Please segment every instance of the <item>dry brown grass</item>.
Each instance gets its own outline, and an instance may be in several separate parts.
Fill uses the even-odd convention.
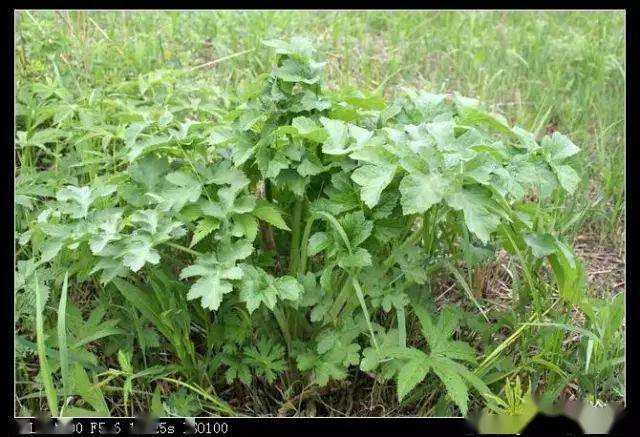
[[[625,270],[625,255],[624,244],[615,244],[610,241],[603,240],[595,234],[583,234],[575,238],[574,249],[576,253],[584,262],[588,278],[588,292],[592,295],[598,297],[603,297],[609,295],[615,295],[626,290]]]

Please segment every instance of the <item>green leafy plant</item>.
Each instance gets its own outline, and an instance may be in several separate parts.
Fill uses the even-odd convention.
[[[403,347],[389,347],[384,354],[388,357],[402,360],[403,364],[399,369],[397,375],[397,389],[400,400],[404,397],[432,371],[445,386],[446,392],[453,402],[459,407],[461,412],[466,415],[468,408],[468,386],[474,387],[484,397],[491,395],[491,391],[482,380],[473,373],[464,363],[476,364],[476,353],[468,343],[449,339],[458,325],[459,314],[450,307],[446,307],[440,314],[435,324],[429,314],[424,308],[415,306],[414,311],[419,319],[422,333],[427,342],[428,348],[427,353],[419,349]]]
[[[488,302],[472,289],[477,268],[503,249],[518,261],[520,313],[534,314],[526,326],[540,326],[551,305],[570,307],[584,302],[585,267],[558,233],[544,203],[555,196],[572,196],[581,180],[570,161],[580,149],[558,131],[541,137],[509,122],[506,118],[457,93],[440,94],[410,90],[389,103],[381,95],[351,88],[329,91],[323,87],[323,68],[310,41],[296,36],[289,41],[271,40],[263,43],[275,52],[274,68],[239,86],[235,96],[227,95],[211,109],[194,108],[164,89],[178,83],[171,74],[142,76],[135,82],[142,101],[102,102],[115,121],[100,131],[90,128],[86,138],[103,137],[96,162],[51,183],[27,175],[18,180],[16,200],[24,215],[17,238],[27,256],[18,263],[17,288],[24,309],[35,286],[37,349],[49,410],[57,414],[57,396],[48,369],[43,316],[47,297],[30,276],[42,271],[51,283],[62,267],[73,284],[92,284],[106,301],[89,317],[87,338],[76,338],[64,315],[74,311],[67,301],[67,276],[59,302],[58,343],[63,393],[80,395],[99,414],[110,414],[84,372],[92,364],[100,369],[101,385],[119,378],[123,414],[133,412],[134,382],[157,411],[188,415],[205,408],[233,415],[233,409],[219,398],[218,388],[240,400],[257,385],[277,386],[291,380],[324,388],[361,371],[379,381],[395,380],[398,404],[428,385],[467,415],[470,390],[495,403],[487,370],[505,374],[496,359],[513,341],[492,349],[490,331],[482,343],[452,338],[463,327],[463,307],[482,316],[482,323],[494,323],[496,315],[485,311]],[[48,145],[65,136],[57,128],[35,129],[45,120],[35,120],[23,110],[24,126],[15,139],[25,161],[66,156],[71,162],[84,152],[64,149],[50,152]],[[94,356],[69,369],[81,347],[102,338],[127,336],[129,343],[113,341],[109,369],[98,366]],[[461,293],[460,308],[450,305],[432,312],[435,284],[452,280]],[[76,115],[64,99],[45,123],[60,126]],[[147,349],[161,345],[174,356],[147,366]],[[24,92],[23,100],[50,98],[58,91],[54,87]],[[163,405],[158,380],[182,386]],[[107,302],[114,302],[122,317],[101,323]],[[585,373],[602,354],[591,344]],[[601,343],[613,335],[599,326]],[[135,360],[134,337],[143,359]],[[70,385],[73,373],[81,376],[80,383]],[[148,98],[163,104],[144,105]],[[133,329],[122,329],[128,319]]]

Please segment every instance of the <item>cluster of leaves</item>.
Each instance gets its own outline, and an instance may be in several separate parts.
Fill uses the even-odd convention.
[[[38,214],[18,236],[20,245],[32,244],[33,258],[18,265],[21,290],[39,266],[65,266],[78,284],[98,276],[101,287],[121,294],[170,344],[193,379],[212,372],[230,383],[236,379],[250,386],[255,377],[272,384],[287,368],[286,357],[318,385],[347,378],[354,365],[375,377],[395,378],[400,401],[433,372],[448,397],[465,415],[470,387],[489,400],[492,391],[471,368],[477,365],[477,352],[471,344],[450,338],[460,325],[461,313],[447,306],[435,320],[421,304],[435,274],[448,268],[464,281],[459,268],[471,269],[501,248],[532,263],[531,277],[549,261],[562,300],[571,304],[581,301],[585,270],[568,245],[555,236],[542,203],[560,190],[572,194],[580,180],[568,161],[579,149],[565,136],[556,132],[541,139],[482,107],[478,101],[458,95],[410,91],[393,102],[353,89],[329,92],[322,88],[323,62],[314,61],[314,49],[307,39],[295,38],[289,42],[266,41],[276,52],[276,67],[242,86],[224,111],[214,111],[217,122],[176,121],[172,111],[135,111],[124,130],[86,133],[118,144],[108,171],[89,178],[90,184],[68,183],[54,189],[27,180],[18,182],[17,204]],[[45,148],[57,131],[31,133],[33,121],[27,131],[18,132],[17,144],[22,148]],[[408,346],[409,313],[417,315],[427,348]],[[189,325],[196,324],[212,361],[198,362]],[[540,312],[545,290],[531,282],[528,291]],[[134,373],[126,355],[117,355],[122,367],[130,388]],[[53,113],[54,126],[75,115],[73,106]],[[158,344],[156,339],[139,340],[143,350]],[[143,95],[155,88],[150,78],[140,90]],[[171,312],[181,321],[173,327],[165,320]]]

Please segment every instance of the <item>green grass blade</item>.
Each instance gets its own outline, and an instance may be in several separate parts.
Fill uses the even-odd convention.
[[[406,347],[406,340],[407,336],[406,327],[406,317],[404,308],[397,308],[396,311],[398,325],[399,339],[399,344],[404,347]]]
[[[70,367],[70,372],[73,394],[79,396],[93,408],[93,416],[106,417],[110,417],[110,412],[102,391],[100,388],[100,383],[96,384],[92,383],[82,365],[75,363]],[[67,410],[70,415],[73,411]]]
[[[535,325],[539,315],[535,312],[530,318],[528,322],[523,324],[512,334],[493,350],[479,365],[473,373],[480,374],[497,358],[499,354],[520,337],[527,327]],[[557,300],[540,316],[543,317],[549,312],[550,312],[559,300]]]
[[[464,290],[467,294],[470,299],[478,309],[486,321],[490,324],[490,322],[485,312],[473,294],[473,293],[466,281],[464,277],[458,269],[449,262],[448,261],[444,264],[451,272],[455,277]]]
[[[369,313],[366,304],[364,297],[364,294],[356,277],[352,277],[352,282],[355,289],[356,293],[364,314],[368,329],[369,329],[372,341],[376,350],[379,350],[379,346],[377,342],[371,322]]]
[[[44,338],[43,315],[45,303],[48,297],[43,295],[44,291],[39,286],[37,273],[34,273],[35,277],[36,317],[36,331],[38,355],[40,366],[40,374],[44,387],[48,405],[51,414],[55,417],[59,417],[58,402],[57,395],[54,387],[48,362],[46,356]]]
[[[66,272],[62,288],[58,311],[57,329],[60,365],[64,396],[65,400],[70,394],[69,378],[68,375],[69,371],[66,326],[66,308],[68,284],[68,272]]]
[[[334,228],[336,230],[343,241],[347,249],[350,254],[352,253],[352,248],[349,239],[344,230],[340,224],[334,216],[330,214],[320,210],[317,214],[323,217],[329,221],[329,222]]]
[[[162,377],[161,380],[167,381],[184,387],[188,389],[201,396],[212,403],[219,411],[226,414],[230,416],[239,416],[228,404],[216,397],[208,393],[198,386],[189,384],[182,381],[171,378],[166,377]]]

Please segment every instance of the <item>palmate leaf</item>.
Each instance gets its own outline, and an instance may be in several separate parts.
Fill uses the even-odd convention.
[[[447,197],[447,202],[452,208],[463,211],[464,218],[467,228],[472,232],[485,244],[489,241],[490,236],[497,228],[500,221],[500,216],[497,212],[500,208],[496,202],[492,199],[490,194],[484,189],[477,186],[472,188],[464,188],[452,194]]]
[[[385,167],[367,164],[357,169],[352,173],[351,178],[354,182],[361,186],[361,197],[364,203],[371,209],[379,203],[381,193],[384,189],[392,180],[395,173],[395,167]]]
[[[391,348],[398,347],[405,349],[402,345],[398,346],[399,340],[399,333],[397,329],[392,328],[385,332],[381,329],[376,333],[378,340],[379,348],[371,347],[365,348],[362,353],[362,359],[360,362],[360,368],[362,371],[369,372],[375,370],[380,365],[390,371],[389,367],[393,368],[393,372],[394,374],[399,360],[385,360],[387,351]],[[384,377],[387,378],[393,375],[384,374]]]
[[[110,282],[117,277],[123,277],[127,275],[128,270],[126,266],[124,266],[120,259],[116,259],[107,256],[101,257],[90,272],[90,275],[101,271],[100,282],[103,286]]]
[[[104,210],[97,214],[95,222],[93,224],[98,228],[89,241],[89,245],[90,249],[94,255],[102,251],[109,242],[118,240],[122,237],[119,234],[119,227],[123,211],[119,209],[114,209],[110,210]]]
[[[447,305],[443,307],[437,320],[434,322],[428,311],[423,307],[415,304],[413,307],[414,312],[418,318],[421,326],[421,330],[429,346],[430,351],[432,355],[447,354],[451,343],[450,337],[458,326],[461,314],[458,308]],[[454,349],[459,350],[459,347],[454,346]]]
[[[88,209],[92,201],[92,191],[90,187],[86,186],[82,187],[68,186],[58,191],[56,195],[57,200],[62,202],[67,201],[71,201],[76,204],[76,208],[67,210],[72,218],[77,218],[84,217],[88,214]]]
[[[262,303],[271,310],[273,310],[278,299],[298,300],[303,291],[302,285],[294,278],[290,276],[284,276],[276,278],[270,275],[262,269],[247,265],[243,265],[242,268],[244,274],[240,286],[240,293],[239,297],[241,301],[245,302],[249,313],[253,313]]]
[[[335,120],[324,117],[320,117],[320,121],[328,134],[328,138],[322,146],[322,150],[325,154],[332,155],[345,155],[364,146],[373,136],[373,132],[350,123],[347,123],[341,120]]]
[[[158,225],[160,218],[158,211],[154,209],[149,209],[145,210],[138,210],[129,216],[129,221],[139,227],[137,228],[143,230],[151,235],[155,234],[158,229]]]
[[[533,188],[537,190],[542,199],[548,198],[558,186],[558,182],[557,178],[549,166],[550,165],[538,155],[529,156],[525,155],[516,155],[507,166],[507,170],[513,177],[516,182],[526,188]]]
[[[56,199],[61,202],[60,211],[69,215],[72,219],[86,218],[90,207],[96,199],[107,196],[116,191],[116,187],[111,185],[103,185],[94,188],[87,186],[80,187],[72,186],[67,186],[59,190],[56,194]]]
[[[352,150],[357,150],[363,147],[373,136],[373,132],[366,129],[360,127],[354,124],[349,124],[348,129],[349,135],[353,142],[351,146]]]
[[[327,141],[323,144],[322,149],[323,153],[335,155],[346,154],[350,151],[346,147],[349,139],[348,130],[348,124],[340,120],[334,120],[323,117],[320,120],[328,135]]]
[[[372,258],[370,253],[366,249],[362,248],[357,248],[351,253],[340,254],[339,256],[338,265],[344,269],[355,268],[361,268],[366,267],[372,265]]]
[[[307,155],[297,167],[296,170],[302,177],[313,176],[322,173],[326,169],[315,155]]]
[[[239,240],[235,242],[225,241],[219,245],[217,253],[199,256],[195,263],[182,269],[179,276],[181,280],[199,275],[198,280],[192,285],[187,295],[188,300],[200,299],[203,307],[215,311],[219,308],[224,295],[232,291],[234,285],[231,281],[241,279],[244,274],[243,269],[235,262],[246,258],[254,251],[251,243],[246,240]]]
[[[264,376],[268,383],[273,383],[277,375],[285,369],[284,352],[284,348],[282,345],[275,343],[267,337],[262,337],[258,343],[257,347],[253,346],[244,349],[243,351],[247,358],[246,362],[253,368],[255,373],[259,376]]]
[[[422,382],[427,375],[431,367],[431,363],[428,357],[426,355],[420,359],[412,359],[400,368],[397,377],[397,394],[400,401],[419,383]]]
[[[446,344],[446,349],[445,353],[447,357],[451,358],[452,360],[456,360],[465,361],[473,364],[477,363],[476,352],[468,343],[461,341],[447,341]]]
[[[281,171],[276,179],[272,179],[274,186],[280,190],[290,192],[300,198],[304,197],[306,188],[307,188],[310,178],[301,176],[296,170],[288,168]]]
[[[536,257],[541,258],[549,255],[553,253],[558,249],[555,243],[555,239],[552,235],[547,233],[541,234],[536,234],[532,233],[522,236],[525,242],[532,250],[532,252]]]
[[[234,224],[233,233],[232,231],[233,236],[243,236],[249,241],[254,241],[257,235],[258,229],[258,222],[256,218],[250,214],[240,214],[233,217]]]
[[[230,162],[226,161],[221,161],[214,166],[209,166],[199,169],[199,170],[203,175],[206,180],[206,184],[229,185],[233,191],[238,191],[249,185],[249,180],[242,171],[232,166]]]
[[[300,371],[312,371],[314,376],[315,382],[321,387],[326,386],[330,380],[341,380],[347,377],[347,371],[343,365],[338,361],[329,361],[312,350],[299,354],[296,358],[297,366]]]
[[[202,183],[193,175],[183,171],[176,171],[165,176],[165,180],[169,183],[165,183],[162,189],[155,193],[160,201],[160,208],[163,210],[170,210],[179,211],[188,203],[192,203],[198,201],[202,192]]]
[[[566,191],[570,194],[574,193],[577,187],[580,182],[580,178],[576,171],[572,167],[568,165],[552,165],[552,168],[556,175],[558,179],[560,186]]]
[[[318,82],[322,79],[318,73],[324,64],[322,63],[304,64],[292,59],[284,59],[281,64],[273,70],[272,74],[277,78],[285,82],[300,82],[311,85]]]
[[[47,262],[54,258],[62,249],[64,245],[63,239],[51,238],[46,240],[40,249],[40,262],[43,263]]]
[[[429,261],[426,253],[420,247],[413,245],[408,245],[394,249],[393,254],[394,258],[405,276],[407,280],[420,284],[424,284],[428,278],[426,267]]]
[[[160,260],[160,255],[153,247],[152,241],[150,236],[142,233],[137,233],[127,242],[122,259],[123,264],[135,272],[139,271],[146,263],[154,264],[158,264]]]
[[[320,143],[324,142],[327,138],[327,134],[324,129],[320,126],[313,120],[307,117],[300,116],[293,119],[291,126],[295,128],[298,135],[303,138],[315,142]]]
[[[118,230],[122,211],[117,209],[107,209],[99,212],[94,217],[95,223],[90,223],[89,230],[89,246],[93,254],[101,258],[91,270],[91,274],[102,270],[101,283],[107,283],[117,276],[123,276],[126,272],[125,266],[134,272],[138,271],[146,264],[158,264],[161,256],[155,247],[168,240],[184,235],[184,230],[181,223],[165,216],[160,216],[157,210],[137,210],[127,220],[132,224],[138,226],[131,234],[127,235]],[[81,235],[80,239],[86,238]]]
[[[460,409],[463,416],[467,414],[468,397],[469,395],[467,385],[459,373],[447,365],[449,360],[445,360],[441,358],[432,360],[431,365],[434,372],[444,384],[447,395]]]
[[[241,359],[234,357],[225,356],[222,360],[224,364],[228,366],[228,368],[225,372],[225,377],[226,381],[230,384],[237,379],[241,381],[247,385],[251,384],[252,377],[250,368],[248,364]]]
[[[426,124],[425,127],[427,131],[435,141],[438,148],[442,150],[450,150],[452,145],[454,144],[454,123],[450,120],[445,120],[443,121],[436,121]]]
[[[438,342],[441,336],[428,311],[423,307],[418,305],[414,305],[413,309],[415,314],[418,318],[420,323],[422,333],[424,337],[427,341],[430,347]]]
[[[424,174],[415,173],[406,175],[402,180],[399,188],[401,195],[401,203],[404,215],[415,214],[421,214],[427,211],[433,205],[441,201],[447,189],[449,183],[444,177],[436,173]]]
[[[128,172],[133,180],[143,185],[149,191],[153,191],[157,185],[161,182],[163,177],[167,174],[170,168],[169,162],[166,157],[158,157],[153,154],[148,154],[143,157],[133,162],[129,167]]]
[[[480,378],[467,369],[460,361],[476,364],[476,353],[470,345],[461,341],[455,341],[450,338],[457,327],[461,314],[460,310],[451,306],[445,306],[435,322],[427,310],[419,305],[413,305],[414,312],[418,317],[424,337],[427,341],[429,350],[428,354],[414,348],[400,347],[389,347],[385,349],[385,354],[389,357],[405,361],[397,375],[397,384],[398,396],[400,400],[425,378],[431,369],[443,383],[447,394],[465,416],[467,410],[469,386],[473,387],[483,396],[491,393],[489,389]]]
[[[299,97],[300,93],[294,95],[294,99],[289,110],[294,113],[322,111],[330,109],[332,105],[331,101],[323,97],[308,89],[307,89],[302,93],[302,97]],[[324,137],[323,139],[318,142],[324,141]]]
[[[330,213],[337,216],[343,212],[350,211],[361,207],[360,193],[356,186],[353,185],[348,175],[341,172],[336,172],[331,177],[331,184],[324,189],[325,193],[327,197],[322,197],[311,202],[309,206],[310,212],[315,213],[322,211]]]
[[[556,162],[561,161],[574,155],[581,150],[566,136],[558,132],[554,132],[551,136],[545,136],[541,142],[541,146],[550,161],[554,161]]]
[[[359,246],[369,238],[373,229],[373,222],[365,218],[364,212],[360,210],[355,212],[344,214],[338,221],[348,239],[352,248]],[[342,240],[342,236],[340,236],[340,243],[345,244]],[[338,241],[338,237],[334,240]]]
[[[318,337],[318,341],[315,348],[305,348],[304,352],[296,354],[297,369],[305,371],[312,370],[316,383],[321,386],[325,386],[331,380],[341,380],[347,377],[348,373],[347,370],[350,365],[357,365],[360,361],[360,345],[354,342],[360,331],[360,328],[346,327],[338,330],[328,329],[323,331]]]
[[[195,276],[200,276],[196,283],[192,285],[186,297],[190,300],[201,298],[203,307],[213,310],[217,310],[222,301],[223,295],[232,291],[232,283],[227,280],[240,279],[243,273],[240,267],[235,266],[225,267],[219,264],[215,255],[198,257],[196,264],[185,267],[180,274],[180,279],[184,279]]]
[[[293,55],[303,59],[313,56],[315,49],[311,41],[307,38],[295,36],[288,42],[277,39],[261,41],[263,45],[273,48],[277,54],[289,55]]]

